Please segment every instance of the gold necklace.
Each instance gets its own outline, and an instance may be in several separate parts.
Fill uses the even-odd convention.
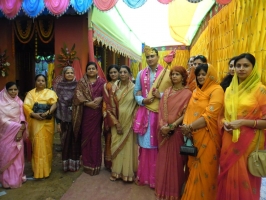
[[[175,88],[173,85],[172,89],[176,91],[183,89],[185,87]]]

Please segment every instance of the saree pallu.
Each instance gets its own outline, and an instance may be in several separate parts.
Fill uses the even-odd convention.
[[[192,93],[189,89],[183,89],[178,91],[172,90],[172,87],[167,89],[164,93],[160,102],[159,111],[159,120],[158,135],[159,149],[157,159],[156,170],[155,193],[158,199],[169,200],[180,200],[182,187],[186,179],[186,175],[184,169],[187,160],[187,156],[180,155],[180,146],[184,144],[183,136],[180,128],[175,129],[174,134],[170,138],[164,137],[160,134],[160,128],[165,125],[170,124],[174,122],[184,114],[186,108]]]
[[[191,67],[191,71],[190,69],[189,74],[187,80],[187,86],[190,90],[191,91],[193,92],[196,88],[197,84],[196,82],[195,69],[194,67]]]
[[[71,122],[61,122],[61,134],[62,156],[62,160],[63,170],[66,171],[70,171],[75,172],[73,171],[78,171],[80,167],[81,145],[80,135],[75,141],[74,131],[73,133],[73,127]]]
[[[57,96],[55,92],[49,89],[45,89],[37,93],[36,94],[36,89],[32,89],[34,90],[29,91],[24,101],[24,111],[27,119],[28,125],[29,135],[32,145],[32,169],[34,173],[34,178],[44,178],[49,176],[51,172],[52,160],[53,134],[54,136],[54,117],[50,120],[44,120],[40,121],[30,117],[30,115],[33,111],[32,109],[35,102],[43,104],[47,104],[51,105],[57,102]]]
[[[26,181],[26,177],[24,175],[24,152],[23,139],[17,142],[16,140],[16,136],[18,132],[21,127],[21,121],[25,122],[25,117],[23,113],[23,102],[17,96],[14,98],[10,97],[5,88],[0,93],[0,116],[1,114],[0,123],[0,182],[4,188],[17,188],[21,186],[24,181]],[[23,133],[23,137],[26,138],[26,129]]]
[[[218,83],[215,70],[210,65],[202,88],[198,87],[194,90],[185,114],[183,123],[189,125],[202,116],[206,123],[206,127],[196,130],[193,134],[194,146],[196,146],[198,150],[197,157],[188,156],[188,160],[189,176],[183,193],[182,200],[203,199],[209,200],[215,198],[217,189],[217,180],[219,165],[219,159],[221,143],[221,137],[218,132],[218,124],[217,120],[223,106],[224,92],[222,88]]]
[[[111,96],[112,107],[116,107],[118,111],[117,116],[113,115],[121,125],[123,134],[119,135],[117,132],[116,126],[111,126],[112,140],[111,144],[112,160],[112,177],[116,178],[116,179],[120,178],[124,181],[132,182],[134,179],[134,174],[135,170],[134,168],[134,164],[137,160],[136,154],[137,154],[136,148],[134,148],[136,144],[136,137],[134,137],[132,127],[134,112],[136,108],[136,104],[133,92],[134,88],[134,84],[130,81],[127,86],[123,90],[118,89],[120,81],[117,81],[113,87],[117,87],[115,94]]]
[[[221,200],[225,199],[232,200],[238,199],[245,200],[256,200],[260,199],[261,178],[251,175],[247,167],[247,158],[251,152],[255,151],[257,140],[259,135],[259,131],[253,128],[242,126],[240,129],[240,134],[237,142],[232,142],[232,134],[225,131],[223,132],[221,156],[220,157],[220,174],[218,178],[218,193],[216,199]],[[259,83],[252,91],[246,94],[241,94],[239,97],[238,110],[237,114],[237,119],[249,119],[253,120],[260,119],[266,119],[266,87]],[[264,149],[265,138],[265,134],[261,134],[259,149]],[[225,105],[227,103],[227,92],[230,92],[230,86],[226,91]],[[242,95],[246,95],[244,99]],[[248,99],[248,103],[244,101]]]
[[[112,82],[108,82],[108,83],[104,85],[103,99],[104,103],[103,101],[104,128],[103,134],[105,139],[104,158],[104,164],[107,169],[111,169],[112,165],[111,156],[111,126],[113,126],[116,122],[114,117],[111,116],[113,116],[112,112],[116,113],[116,109],[114,109],[111,105],[110,99],[112,94]]]

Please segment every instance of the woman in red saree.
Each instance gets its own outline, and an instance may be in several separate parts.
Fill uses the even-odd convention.
[[[4,188],[16,188],[21,187],[22,183],[26,181],[26,176],[24,176],[24,154],[23,137],[26,138],[26,126],[25,117],[23,111],[23,103],[18,96],[18,88],[14,82],[8,82],[5,87],[0,93],[0,156],[0,182]]]
[[[261,178],[251,175],[247,167],[247,158],[251,152],[255,150],[259,133],[262,132],[259,145],[260,149],[264,149],[264,143],[265,139],[264,130],[266,127],[266,87],[261,83],[258,68],[255,64],[255,57],[248,53],[238,55],[235,60],[235,74],[229,87],[227,88],[225,96],[225,107],[224,118],[221,122],[222,132],[222,146],[220,160],[220,174],[218,178],[218,192],[216,200],[259,200],[260,196]]]
[[[74,96],[73,101],[73,119],[72,117],[74,131],[74,135],[81,134],[81,145],[82,157],[84,172],[91,175],[95,175],[99,174],[101,166],[102,159],[101,138],[103,117],[102,114],[102,106],[103,92],[105,80],[99,77],[96,63],[92,62],[88,62],[86,69],[86,74],[80,80],[77,85]]]
[[[104,134],[105,140],[104,159],[104,164],[106,168],[107,169],[111,170],[112,165],[111,156],[111,128],[110,128],[112,125],[112,115],[108,110],[112,109],[111,107],[110,96],[111,92],[112,94],[112,85],[118,80],[119,76],[119,66],[117,65],[110,65],[107,70],[107,76],[108,84],[107,82],[104,86],[103,101],[103,105],[104,125]]]
[[[224,93],[222,88],[217,81],[217,73],[212,66],[208,66],[207,64],[201,64],[196,68],[195,73],[197,85],[196,89],[194,90],[185,114],[183,122],[185,124],[180,128],[185,136],[189,137],[193,136],[194,146],[198,148],[198,153],[196,157],[188,156],[188,160],[189,176],[182,196],[182,200],[192,200],[199,199],[210,200],[215,198],[217,190],[217,180],[219,165],[219,159],[221,143],[221,137],[218,132],[218,117],[223,106]]]
[[[186,163],[187,157],[183,156],[179,154],[180,146],[184,144],[183,136],[179,127],[183,120],[184,114],[188,103],[192,93],[188,88],[183,88],[186,84],[187,74],[185,68],[178,66],[171,68],[170,74],[170,78],[172,82],[173,86],[165,90],[160,102],[159,111],[159,130],[158,134],[159,150],[157,159],[156,170],[155,193],[158,199],[167,200],[180,200],[182,187],[185,182],[185,174],[184,167]]]

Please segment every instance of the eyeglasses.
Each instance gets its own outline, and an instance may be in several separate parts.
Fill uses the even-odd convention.
[[[156,56],[154,55],[150,55],[145,57],[147,58],[145,59],[153,58]]]

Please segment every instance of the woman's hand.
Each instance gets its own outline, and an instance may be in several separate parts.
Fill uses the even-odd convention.
[[[189,138],[191,137],[191,131],[189,125],[184,125],[186,124],[182,125],[179,126],[183,135]]]
[[[123,132],[122,131],[122,127],[120,123],[117,123],[116,126],[117,132],[120,136]]]
[[[42,113],[31,113],[31,115],[34,119],[41,120],[39,121],[46,119],[41,116]]]
[[[234,130],[234,129],[238,129],[245,124],[242,122],[244,122],[241,118],[240,120],[235,120],[231,122],[227,123],[230,125],[226,126],[230,129],[230,128]]]
[[[96,97],[93,102],[97,104],[97,105],[101,105],[99,104],[101,103],[103,98],[101,97]]]
[[[100,106],[98,104],[93,101],[89,102],[86,102],[84,105],[93,109],[96,109]]]
[[[154,101],[154,97],[150,97],[152,98],[145,98],[143,99],[143,103],[144,105],[148,105],[152,103]]]
[[[231,132],[233,130],[230,124],[226,121],[224,121],[223,124],[224,124],[224,128],[227,132]]]
[[[166,125],[162,126],[160,130],[161,134],[163,137],[168,136],[169,130],[170,132],[170,127]]]
[[[22,135],[23,131],[21,130],[20,129],[16,135],[15,140],[15,141],[19,142],[22,138]]]
[[[154,89],[153,87],[152,92],[153,97],[160,99],[161,98],[159,90],[155,88]]]

